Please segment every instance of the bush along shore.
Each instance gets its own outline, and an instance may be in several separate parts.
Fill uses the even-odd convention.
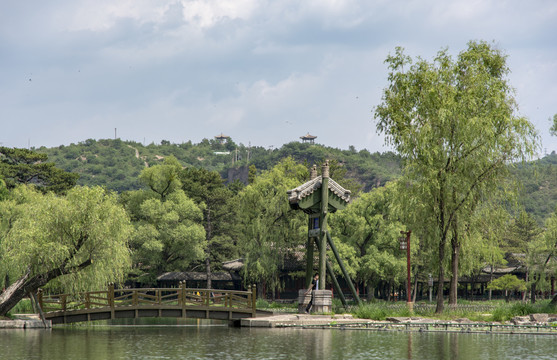
[[[262,301],[257,304],[276,314],[282,314],[280,319],[271,320],[267,323],[269,327],[335,328],[348,329],[358,329],[408,331],[432,331],[506,333],[557,334],[557,310],[549,305],[549,300],[532,304],[520,302],[508,303],[502,301],[476,302],[464,302],[453,309],[447,306],[443,314],[435,314],[435,305],[427,303],[416,303],[411,313],[405,303],[369,302],[359,307],[353,306],[349,307],[348,311],[334,302],[332,314],[304,315],[296,315],[295,304],[281,304]]]

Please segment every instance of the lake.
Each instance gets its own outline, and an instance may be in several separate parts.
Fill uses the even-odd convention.
[[[553,336],[449,333],[429,333],[359,330],[282,328],[278,329],[244,328],[233,328],[226,325],[206,321],[167,319],[163,323],[150,321],[143,325],[97,325],[85,324],[69,326],[56,326],[50,330],[0,330],[0,359],[7,359],[155,359],[463,359],[555,359],[557,355],[557,338]]]

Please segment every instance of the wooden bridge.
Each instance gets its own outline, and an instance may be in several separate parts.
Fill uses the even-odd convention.
[[[256,303],[256,291],[255,286],[249,287],[247,291],[235,291],[227,290],[186,288],[186,284],[182,281],[178,288],[154,288],[116,289],[110,284],[107,290],[70,294],[45,295],[41,290],[38,294],[38,301],[46,319],[51,320],[53,324],[60,324],[87,321],[128,318],[155,317],[172,317],[214,319],[231,321],[257,316]]]

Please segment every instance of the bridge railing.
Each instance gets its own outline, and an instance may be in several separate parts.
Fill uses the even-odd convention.
[[[251,310],[254,314],[256,310],[256,286],[249,286],[247,291],[186,288],[186,282],[180,282],[178,288],[149,288],[115,289],[114,284],[110,284],[107,290],[85,292],[74,294],[45,294],[40,289],[38,295],[39,304],[44,312],[51,312],[101,308],[110,308],[146,306],[160,307],[164,306],[175,307],[187,307],[235,309]]]

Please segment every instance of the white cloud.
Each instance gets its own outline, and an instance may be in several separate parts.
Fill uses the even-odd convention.
[[[4,4],[0,17],[0,104],[2,119],[10,119],[0,135],[3,145],[25,146],[30,136],[34,145],[57,145],[86,138],[110,137],[114,127],[131,139],[197,141],[224,131],[239,142],[278,146],[316,128],[319,142],[332,146],[380,149],[383,142],[376,134],[371,109],[380,102],[382,89],[387,85],[384,58],[398,45],[405,46],[409,55],[431,59],[438,50],[446,46],[456,55],[472,39],[495,40],[509,55],[513,84],[517,89],[521,109],[543,130],[549,114],[557,113],[554,103],[557,98],[554,35],[557,31],[557,3],[548,0],[422,1],[383,0],[379,1],[336,0],[121,0],[53,0],[39,2],[15,1]],[[548,138],[549,146],[557,147],[557,140]]]

